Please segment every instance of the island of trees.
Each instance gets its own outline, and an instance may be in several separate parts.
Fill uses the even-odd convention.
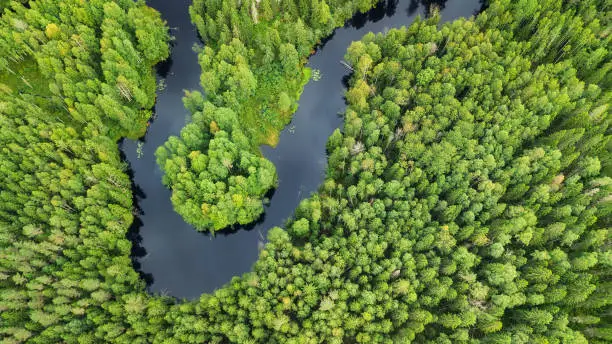
[[[317,193],[301,203],[284,229],[273,228],[253,270],[194,302],[148,293],[131,264],[127,229],[133,220],[130,182],[115,143],[118,138],[142,136],[156,94],[152,66],[167,57],[167,29],[157,13],[140,1],[33,0],[26,5],[11,0],[0,19],[0,332],[5,343],[225,343],[607,343],[611,341],[612,253],[610,246],[611,199],[609,113],[611,75],[609,2],[605,0],[491,0],[478,16],[441,25],[437,14],[383,34],[369,34],[350,46],[344,59],[353,68],[343,126],[329,137],[327,177]],[[261,213],[260,200],[275,183],[274,168],[257,153],[258,144],[270,143],[289,118],[308,74],[303,63],[317,42],[354,13],[375,5],[370,1],[313,1],[195,0],[191,15],[207,45],[200,54],[204,95],[193,91],[184,98],[194,120],[156,152],[178,212],[199,229],[212,230],[253,220]]]

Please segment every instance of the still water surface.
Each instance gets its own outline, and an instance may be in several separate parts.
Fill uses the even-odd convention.
[[[443,1],[387,0],[366,14],[355,16],[345,27],[337,29],[309,60],[308,66],[321,72],[321,79],[307,84],[301,97],[299,108],[292,121],[280,135],[280,141],[276,148],[262,147],[263,154],[275,164],[279,178],[279,185],[274,193],[262,219],[255,225],[232,232],[218,233],[214,236],[198,232],[173,211],[170,199],[171,193],[161,182],[162,173],[155,162],[154,151],[172,135],[178,135],[188,117],[181,100],[185,90],[201,90],[199,83],[200,70],[193,44],[202,44],[189,18],[188,7],[192,0],[148,0],[148,5],[157,9],[168,23],[175,38],[170,59],[158,67],[158,79],[165,79],[166,88],[159,91],[155,111],[156,115],[141,143],[141,153],[139,158],[136,141],[125,140],[119,145],[131,170],[136,205],[141,214],[137,217],[129,235],[134,244],[133,255],[135,267],[145,278],[151,293],[164,293],[180,298],[194,299],[204,292],[210,292],[230,281],[232,277],[249,271],[257,258],[259,244],[265,240],[267,230],[275,226],[282,226],[301,200],[317,190],[324,178],[326,163],[325,143],[333,130],[341,126],[342,120],[338,115],[345,109],[344,95],[345,89],[344,80],[350,73],[340,63],[350,43],[358,40],[368,32],[384,32],[389,29],[409,25],[419,15],[427,13],[427,3],[439,3],[443,21],[472,16],[481,8],[480,0],[455,0]]]

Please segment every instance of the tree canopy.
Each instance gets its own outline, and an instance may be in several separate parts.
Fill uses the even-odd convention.
[[[158,163],[164,174],[164,183],[172,189],[172,201],[174,208],[188,222],[200,230],[214,231],[237,225],[246,225],[259,218],[263,211],[264,195],[277,185],[276,170],[270,161],[262,157],[258,147],[262,144],[276,145],[280,131],[288,124],[292,113],[296,111],[298,98],[304,85],[310,77],[310,71],[305,68],[306,59],[313,51],[313,46],[358,10],[367,11],[377,2],[370,0],[357,2],[344,0],[306,1],[236,1],[196,0],[190,7],[191,17],[206,45],[199,54],[199,63],[202,67],[201,84],[205,94],[191,93],[184,100],[195,121],[184,128],[179,137],[170,137],[164,146],[157,151]],[[221,120],[225,125],[218,127]]]
[[[317,193],[302,202],[285,228],[272,228],[253,270],[193,302],[148,293],[131,264],[127,229],[133,218],[130,182],[114,141],[120,136],[136,135],[154,99],[151,65],[167,56],[165,26],[157,13],[136,1],[70,1],[34,0],[28,8],[14,1],[0,18],[0,334],[6,343],[217,343],[226,342],[249,343],[607,343],[611,341],[610,160],[609,18],[607,0],[495,0],[477,17],[440,25],[438,15],[383,34],[369,34],[349,47],[345,59],[355,70],[350,81],[343,127],[329,136],[327,177]],[[208,227],[232,218],[227,213],[201,218],[202,202],[230,205],[247,216],[247,198],[258,198],[274,178],[269,165],[250,149],[253,137],[241,126],[242,112],[216,94],[191,93],[184,103],[194,113],[193,122],[156,153],[166,170],[165,182],[184,193],[179,203],[194,202],[194,221]],[[278,1],[207,1],[205,14],[227,26],[218,33],[205,15],[197,26],[228,47],[209,45],[220,60],[232,58],[230,51],[252,51],[232,37],[246,32],[235,10],[211,10],[236,7],[255,24],[273,20]],[[333,8],[328,1],[290,1],[281,9],[317,29],[312,21],[323,26],[371,4],[366,1],[339,1]],[[249,76],[245,64],[239,59],[217,66]],[[317,16],[301,10],[318,4]],[[248,89],[257,77],[237,82]]]
[[[196,99],[201,99],[201,95],[194,93],[189,101],[195,106],[202,106],[192,117],[192,122],[183,128],[179,137],[171,137],[156,153],[158,163],[164,170],[163,182],[173,189],[172,202],[177,212],[188,222],[200,230],[214,231],[223,229],[236,223],[246,225],[257,219],[263,212],[262,199],[268,190],[276,186],[277,178],[274,166],[271,162],[252,153],[248,139],[241,129],[237,115],[230,109],[216,107],[210,103],[195,104]]]

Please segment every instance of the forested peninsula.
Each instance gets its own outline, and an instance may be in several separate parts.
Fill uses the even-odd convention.
[[[173,190],[172,202],[176,211],[199,230],[218,231],[236,224],[245,225],[257,220],[263,212],[263,197],[277,185],[276,171],[273,164],[261,156],[259,144],[275,145],[280,131],[288,124],[297,104],[302,88],[311,76],[311,71],[304,67],[308,56],[314,52],[315,45],[358,11],[364,12],[376,4],[378,0],[284,1],[262,0],[258,2],[196,0],[190,8],[190,15],[206,45],[199,54],[199,63],[202,69],[201,82],[206,98],[196,91],[188,94],[184,101],[194,120],[181,131],[180,137],[170,137],[166,144],[156,151],[157,160],[164,173],[164,183]]]
[[[144,134],[155,100],[154,66],[168,57],[170,36],[161,16],[142,1],[120,0],[0,1],[0,248],[0,336],[2,343],[607,343],[612,341],[611,309],[612,296],[610,116],[610,5],[608,0],[489,0],[479,15],[441,25],[435,7],[430,15],[407,27],[365,37],[349,46],[344,62],[352,69],[343,126],[329,137],[327,175],[318,192],[302,202],[284,228],[272,228],[253,270],[193,302],[149,293],[132,264],[127,231],[134,218],[131,183],[115,142],[123,137],[136,138]],[[278,133],[288,122],[310,73],[304,64],[319,42],[357,12],[372,8],[374,0],[194,0],[190,14],[205,43],[199,54],[203,92],[187,92],[184,105],[192,114],[190,124],[155,152],[177,212],[198,230],[213,231],[254,221],[263,212],[262,199],[276,184],[275,167],[258,153],[259,144],[275,144]]]

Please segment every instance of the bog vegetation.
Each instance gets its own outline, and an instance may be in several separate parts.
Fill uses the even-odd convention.
[[[611,341],[610,160],[609,117],[610,87],[610,18],[606,0],[565,1],[493,0],[479,16],[439,26],[438,16],[380,35],[369,34],[349,47],[345,60],[355,69],[350,82],[344,126],[328,140],[329,168],[321,190],[302,203],[284,229],[273,228],[253,270],[195,301],[176,302],[170,297],[148,295],[131,265],[126,230],[132,220],[130,185],[113,140],[120,136],[138,136],[154,99],[155,86],[150,66],[167,56],[165,28],[158,14],[136,1],[35,1],[27,9],[15,1],[1,18],[0,153],[0,331],[5,342],[144,343],[258,342],[269,343],[404,343],[605,343]],[[206,98],[193,92],[184,103],[194,114],[192,122],[157,155],[167,168],[166,183],[180,185],[179,174],[194,173],[179,199],[205,221],[200,228],[215,229],[225,223],[246,221],[257,212],[255,202],[274,181],[270,168],[251,148],[258,138],[243,125],[259,105],[277,111],[272,102],[281,90],[294,102],[301,87],[282,83],[279,90],[264,88],[263,49],[252,38],[275,30],[282,38],[294,24],[310,33],[305,37],[319,37],[355,11],[370,8],[371,2],[290,1],[281,12],[275,1],[204,1],[195,2],[191,15],[208,44],[200,56]],[[316,40],[303,43],[280,40],[297,51],[296,70]],[[319,29],[309,8],[329,9],[332,24]],[[249,93],[231,91],[243,88],[238,75],[245,75],[258,86]],[[206,216],[229,202],[241,205],[230,212]],[[282,66],[280,50],[273,49],[268,66]]]
[[[195,0],[190,8],[192,18],[206,46],[199,54],[199,62],[202,68],[201,83],[206,99],[198,91],[187,94],[185,104],[192,113],[194,121],[184,128],[179,137],[171,137],[156,153],[158,164],[165,173],[164,183],[172,189],[172,202],[175,209],[187,222],[204,231],[217,231],[236,224],[245,225],[258,219],[263,212],[264,196],[278,184],[274,165],[260,155],[259,144],[275,145],[279,134],[297,108],[297,102],[302,89],[312,73],[304,66],[316,43],[329,34],[335,27],[340,26],[358,10],[364,11],[374,6],[375,0],[349,1],[345,0],[309,1],[219,1]]]

